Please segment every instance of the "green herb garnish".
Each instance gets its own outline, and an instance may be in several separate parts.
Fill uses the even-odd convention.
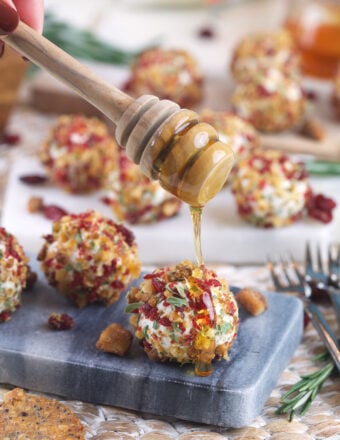
[[[141,305],[142,307],[143,302],[136,302],[128,304],[126,308],[125,307],[125,311],[126,313],[130,313],[134,311],[140,307]]]
[[[187,306],[188,304],[187,300],[186,298],[182,298],[173,296],[172,297],[168,297],[166,300],[169,304],[174,306],[177,307]]]
[[[143,329],[143,331],[142,329],[143,335],[145,339],[147,338],[147,334],[149,327],[147,324]]]
[[[82,242],[82,237],[81,232],[82,231],[78,230],[75,235],[75,239],[78,244]]]
[[[290,422],[298,411],[302,416],[306,413],[316,396],[321,389],[325,381],[331,374],[335,367],[334,361],[330,359],[330,355],[328,353],[324,353],[313,359],[325,361],[328,360],[327,364],[322,368],[309,375],[301,376],[301,379],[294,385],[282,396],[280,401],[281,405],[277,410],[277,414],[289,414],[288,418]]]

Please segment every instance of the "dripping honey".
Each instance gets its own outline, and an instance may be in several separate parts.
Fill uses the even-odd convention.
[[[333,1],[327,1],[323,2],[319,1],[311,1],[302,9],[297,9],[290,14],[286,21],[285,26],[290,32],[296,45],[301,57],[301,67],[304,74],[327,79],[334,78],[340,63],[340,4]]]
[[[195,207],[191,206],[190,209],[191,216],[192,220],[193,228],[194,247],[195,251],[196,259],[198,266],[202,266],[204,263],[202,251],[201,240],[201,223],[203,207]]]

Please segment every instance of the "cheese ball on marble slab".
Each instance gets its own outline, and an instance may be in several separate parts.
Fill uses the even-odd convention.
[[[138,255],[137,245],[132,232],[122,225],[116,223],[112,220],[104,217],[96,211],[89,211],[82,213],[63,216],[60,220],[53,222],[52,233],[44,236],[45,242],[38,256],[41,265],[41,269],[45,275],[50,285],[54,286],[58,291],[69,298],[80,308],[94,302],[102,302],[107,306],[117,301],[122,293],[133,279],[138,278],[141,265]]]
[[[17,239],[4,228],[0,226],[0,323],[9,320],[12,314],[21,304],[21,299],[22,293],[26,286],[26,282],[28,271],[28,260],[21,245],[18,243]]]
[[[291,77],[286,76],[276,69],[268,69],[255,77],[250,81],[239,83],[236,88],[231,98],[231,104],[233,109],[239,116],[244,118],[250,122],[257,130],[264,132],[279,132],[296,127],[304,118],[306,111],[306,102],[303,90],[299,81]]]
[[[42,146],[40,153],[40,160],[45,167],[53,182],[67,192],[76,193],[89,193],[104,187],[112,171],[117,168],[118,152],[118,146],[113,137],[109,134],[107,126],[97,118],[90,118],[80,115],[65,115],[58,118],[55,125],[51,129],[48,137]]]
[[[125,150],[121,149],[119,153],[119,169],[113,174],[109,192],[105,202],[110,205],[114,213],[119,221],[125,221],[131,224],[144,224],[157,222],[175,216],[180,210],[182,203],[180,200],[162,188],[158,181],[151,180],[142,173],[139,166],[132,162],[126,155]]]
[[[138,287],[133,287],[129,292],[127,298],[128,302],[127,311],[134,313],[135,319],[131,320],[136,329],[136,335],[150,359],[162,361],[169,360],[185,363],[195,363],[195,374],[203,376],[209,375],[212,371],[211,363],[213,359],[228,359],[228,353],[236,336],[239,322],[237,303],[225,280],[218,278],[214,272],[203,266],[199,267],[188,261],[184,261],[174,266],[160,268],[149,274],[145,275],[143,280]]]
[[[203,74],[197,62],[193,56],[186,51],[181,49],[172,49],[154,48],[142,52],[137,58],[131,68],[131,75],[124,89],[132,95],[137,97],[141,95],[148,94],[155,95],[161,99],[168,99],[173,101],[182,107],[190,108],[196,105],[202,100],[203,90]]]
[[[231,188],[236,200],[239,215],[246,221],[260,227],[275,228],[286,226],[299,220],[303,214],[308,200],[312,193],[307,173],[303,164],[292,160],[288,156],[277,150],[263,150],[259,149],[240,160],[235,169],[235,173]]]
[[[200,120],[213,126],[218,133],[220,140],[230,146],[233,150],[235,154],[235,163],[245,154],[246,154],[253,149],[259,147],[260,141],[259,136],[255,128],[247,121],[234,113],[227,111],[214,111],[210,109],[204,109],[200,114]]]
[[[275,32],[264,32],[252,33],[246,36],[238,43],[234,49],[230,66],[232,74],[236,81],[242,82],[250,80],[260,72],[269,68],[275,68],[283,72],[288,75],[300,75],[300,61],[298,53],[294,46],[293,41],[289,33],[283,29]]]

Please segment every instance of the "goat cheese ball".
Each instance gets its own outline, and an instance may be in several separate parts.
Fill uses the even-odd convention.
[[[11,318],[12,313],[21,305],[21,300],[22,292],[26,286],[26,279],[28,271],[28,260],[21,245],[18,243],[17,239],[4,228],[0,226],[0,323],[7,321]]]
[[[292,160],[285,154],[276,150],[259,150],[258,150],[240,160],[235,169],[235,175],[231,186],[237,205],[239,215],[246,221],[260,227],[275,228],[286,226],[299,220],[303,214],[308,200],[312,193],[307,173],[303,164]]]
[[[180,210],[182,203],[180,200],[162,188],[158,181],[151,180],[143,174],[138,165],[132,162],[126,155],[125,150],[121,149],[119,155],[119,169],[113,174],[108,197],[104,199],[111,207],[114,213],[119,221],[125,221],[131,224],[144,224],[157,222],[175,216]]]
[[[233,150],[235,154],[235,163],[244,155],[255,148],[259,147],[260,141],[258,133],[252,125],[244,119],[233,113],[228,111],[214,111],[210,109],[204,109],[200,114],[200,120],[213,126],[218,133],[220,140],[230,146]]]
[[[228,359],[228,353],[236,336],[239,322],[237,303],[225,280],[218,278],[214,272],[203,266],[196,266],[188,261],[184,261],[174,266],[160,268],[149,274],[145,275],[143,280],[138,287],[133,287],[129,292],[127,298],[128,303],[127,311],[134,313],[135,319],[131,320],[136,330],[135,335],[140,341],[146,353],[151,360],[170,360],[182,363],[186,362],[195,363],[195,374],[203,376],[211,374],[212,370],[211,363],[213,359]]]
[[[112,172],[117,167],[118,153],[118,146],[114,138],[109,134],[107,126],[97,118],[90,118],[80,115],[65,115],[58,118],[55,125],[51,129],[48,137],[42,146],[40,153],[40,159],[53,182],[67,192],[76,193],[88,193],[103,188],[106,184],[107,180]]]
[[[60,220],[53,222],[52,233],[44,236],[45,241],[38,256],[41,265],[41,269],[45,275],[50,285],[74,302],[79,308],[94,302],[103,302],[107,307],[117,301],[130,282],[139,276],[141,264],[138,255],[137,245],[132,232],[122,225],[118,224],[95,211],[89,211],[82,213],[63,216]]]
[[[197,62],[193,56],[186,51],[181,49],[172,49],[154,48],[142,52],[136,59],[131,68],[131,75],[125,87],[126,91],[132,95],[137,97],[141,95],[148,94],[155,95],[161,99],[168,99],[176,102],[179,106],[189,108],[194,106],[201,101],[203,93],[203,74]]]
[[[297,126],[304,118],[306,110],[306,100],[300,82],[293,78],[284,75],[279,71],[275,69],[268,69],[255,77],[250,81],[238,84],[232,96],[231,101],[233,109],[239,116],[244,118],[250,122],[257,130],[264,132],[280,132]]]
[[[300,59],[297,51],[293,43],[291,35],[286,30],[280,30],[275,32],[264,32],[252,33],[246,36],[238,43],[234,49],[230,66],[232,74],[236,81],[242,82],[250,80],[260,72],[269,68],[275,68],[281,71],[287,75],[300,75]]]

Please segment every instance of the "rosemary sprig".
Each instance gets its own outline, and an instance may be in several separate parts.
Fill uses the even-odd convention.
[[[299,381],[289,389],[286,393],[282,395],[280,402],[281,406],[276,411],[277,414],[289,414],[288,418],[291,422],[298,411],[302,416],[306,413],[318,393],[321,389],[325,381],[331,374],[335,368],[335,364],[328,353],[323,353],[313,359],[315,360],[328,361],[326,365],[320,369],[308,375],[301,376]]]
[[[120,65],[126,65],[130,64],[137,54],[137,52],[128,52],[113,46],[104,41],[91,32],[84,29],[77,28],[65,22],[58,20],[50,13],[46,13],[45,18],[43,35],[48,39],[67,52],[71,55],[78,58]]]

